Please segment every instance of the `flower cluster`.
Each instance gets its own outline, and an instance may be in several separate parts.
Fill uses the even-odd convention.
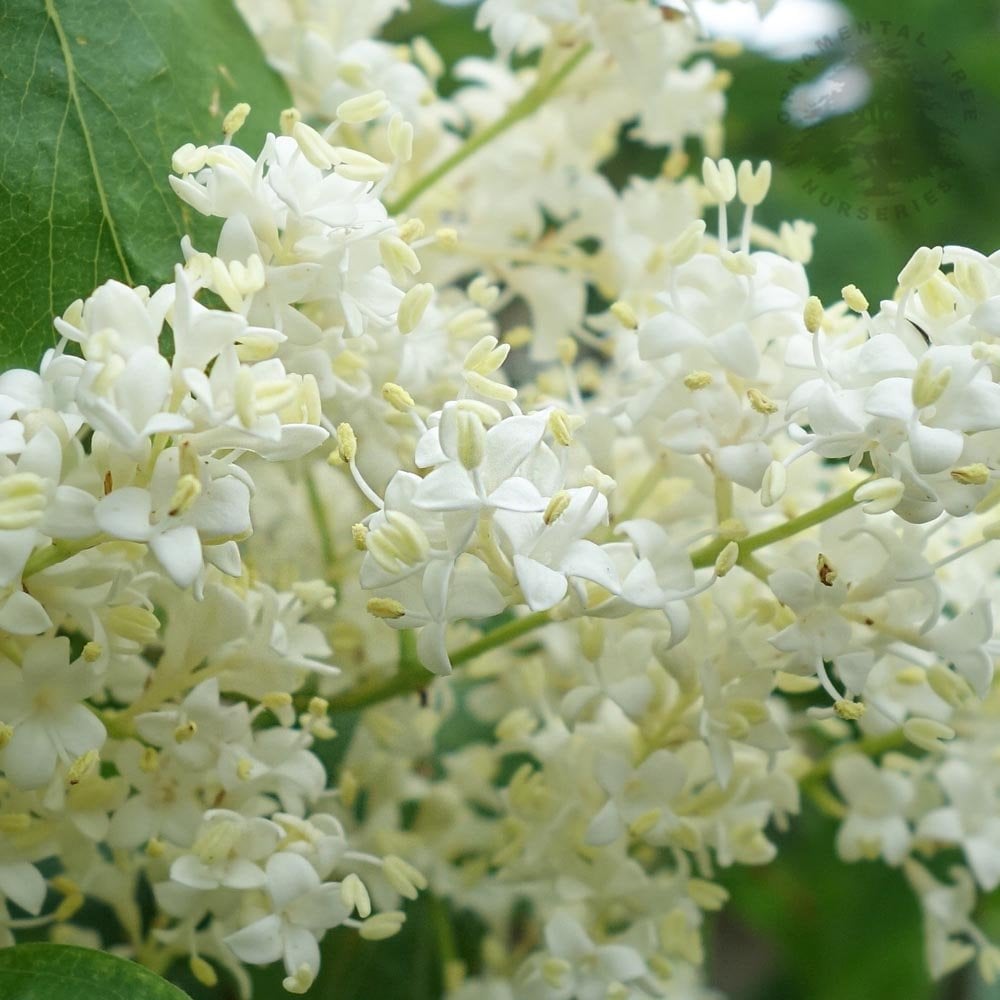
[[[436,96],[442,61],[423,40],[400,50],[372,37],[401,3],[251,4],[245,11],[298,100],[255,156],[233,143],[249,108],[230,112],[219,145],[178,148],[170,183],[189,208],[222,222],[216,246],[182,243],[173,282],[154,290],[108,282],[54,320],[60,340],[35,370],[0,373],[0,926],[5,944],[22,928],[45,927],[55,940],[119,948],[162,972],[180,959],[209,988],[223,969],[248,994],[247,965],[283,962],[286,990],[302,994],[317,980],[326,931],[386,939],[404,924],[403,902],[429,891],[442,912],[473,910],[485,930],[473,960],[449,959],[443,974],[451,1000],[712,997],[703,976],[705,920],[726,902],[717,869],[769,863],[804,794],[838,819],[842,860],[879,859],[903,870],[925,913],[928,966],[939,976],[975,957],[987,979],[1000,972],[1000,953],[972,920],[977,894],[1000,886],[1000,784],[995,767],[1000,707],[993,679],[1000,460],[1000,259],[955,246],[919,249],[877,310],[853,284],[826,306],[809,292],[812,227],[803,221],[760,225],[772,167],[720,158],[726,74],[710,60],[730,47],[702,40],[695,19],[639,0],[486,0],[478,10],[498,57],[459,63],[454,94]],[[661,173],[614,188],[600,172],[628,122],[632,139],[667,150]],[[102,940],[77,917],[88,899],[112,910],[120,936]],[[710,155],[693,171],[683,146],[696,138]],[[151,887],[157,915],[151,923],[137,901]],[[951,860],[947,882],[928,857]]]

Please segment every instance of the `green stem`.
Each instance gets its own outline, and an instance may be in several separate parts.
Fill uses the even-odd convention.
[[[334,576],[334,568],[336,561],[336,556],[332,537],[321,497],[314,478],[311,473],[306,472],[305,477],[306,491],[311,512],[317,528],[325,573],[328,583]]]
[[[447,980],[449,966],[459,961],[459,957],[455,932],[448,906],[444,899],[436,895],[428,894],[428,901],[432,923],[434,927],[441,963],[443,977]]]
[[[739,563],[752,552],[793,536],[819,524],[851,508],[855,504],[854,495],[858,488],[870,480],[866,479],[814,509],[789,520],[782,524],[750,536],[738,542],[740,553]],[[690,554],[694,568],[703,568],[714,565],[716,559],[729,540],[724,538],[718,538]]]
[[[434,677],[415,658],[403,657],[397,674],[388,679],[361,685],[329,700],[330,712],[349,711],[368,707],[402,695],[416,692],[427,686]],[[541,627],[552,620],[547,612],[536,612],[514,620],[488,632],[481,638],[459,649],[449,656],[453,667],[457,667],[491,650],[505,645]]]
[[[98,545],[108,540],[105,535],[99,534],[82,539],[70,541],[56,541],[47,547],[35,551],[27,561],[22,575],[24,579],[62,562],[81,552]]]
[[[483,130],[471,136],[451,155],[415,182],[393,201],[387,204],[389,215],[398,215],[462,163],[512,126],[531,115],[548,100],[591,50],[590,45],[585,45],[568,58],[552,75],[539,81],[508,109],[503,116]]]

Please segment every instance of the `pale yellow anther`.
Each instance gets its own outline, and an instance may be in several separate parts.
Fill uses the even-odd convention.
[[[128,605],[119,605],[111,608],[104,613],[104,622],[109,632],[142,645],[148,645],[156,639],[161,625],[155,614],[144,607]]]
[[[0,814],[0,833],[7,834],[23,833],[29,828],[32,822],[32,817],[27,813],[7,813],[5,814]]]
[[[637,839],[641,839],[658,825],[662,818],[663,814],[663,810],[659,808],[652,808],[639,816],[628,825],[628,831],[631,836]]]
[[[899,274],[897,279],[900,287],[904,289],[914,288],[929,280],[940,268],[943,257],[943,248],[939,246],[934,248],[924,246],[917,249]]]
[[[244,102],[235,105],[225,116],[223,120],[222,131],[225,136],[230,137],[237,133],[245,123],[250,113],[251,109],[250,105]]]
[[[573,443],[572,423],[571,419],[565,411],[558,409],[553,409],[550,414],[548,420],[548,428],[556,442],[565,448]]]
[[[398,933],[406,919],[403,911],[383,911],[365,920],[358,931],[360,937],[366,940],[373,941],[383,940],[391,937]]]
[[[500,293],[499,287],[493,284],[487,276],[480,274],[470,282],[466,290],[469,299],[477,306],[486,309],[492,308],[498,300]]]
[[[397,600],[391,598],[381,597],[376,597],[368,600],[366,607],[368,613],[377,618],[386,619],[397,619],[403,617],[406,613],[405,607]]]
[[[388,882],[401,895],[411,900],[416,898],[419,891],[426,889],[428,884],[426,879],[420,871],[400,857],[393,855],[387,855],[383,860],[382,872]]]
[[[922,303],[930,316],[939,319],[949,317],[954,311],[956,303],[956,291],[953,285],[939,272],[935,272],[929,279],[919,286],[918,292]]]
[[[970,261],[957,261],[952,276],[955,286],[974,303],[980,303],[986,300],[990,294],[989,286],[983,268],[978,262]]]
[[[414,59],[418,65],[429,79],[433,81],[438,79],[445,71],[447,67],[441,57],[428,40],[422,36],[417,36],[412,39],[411,44]]]
[[[178,726],[174,729],[173,736],[174,741],[179,744],[188,742],[197,735],[198,727],[196,722],[192,720],[188,721]]]
[[[564,365],[572,365],[576,360],[578,353],[578,346],[576,341],[570,337],[559,338],[556,346],[559,359]]]
[[[453,228],[445,227],[437,230],[435,234],[435,240],[442,249],[452,250],[458,247],[459,241],[459,233]]]
[[[914,406],[922,408],[935,404],[945,392],[950,382],[952,372],[950,367],[945,367],[935,374],[931,359],[925,356],[918,364],[917,369],[912,385],[911,395]]]
[[[390,104],[382,90],[377,90],[342,101],[337,107],[335,114],[338,119],[347,124],[360,124],[376,119],[389,110]]]
[[[238,779],[242,781],[246,781],[250,779],[253,773],[254,768],[253,763],[249,758],[242,758],[237,762],[236,772]]]
[[[675,147],[664,160],[661,167],[661,173],[664,178],[671,181],[676,180],[682,176],[687,170],[690,164],[690,156],[679,147]]]
[[[293,701],[292,695],[288,692],[284,691],[272,691],[264,694],[261,700],[261,704],[266,708],[273,711],[288,707],[292,705]]]
[[[78,784],[89,776],[95,773],[100,763],[100,755],[96,749],[91,749],[75,759],[67,771],[66,780],[68,785],[73,786]]]
[[[311,165],[323,170],[328,170],[340,161],[337,152],[325,139],[321,134],[303,121],[299,120],[292,125],[291,134],[302,154]]]
[[[396,160],[402,163],[410,162],[413,154],[414,130],[413,125],[405,120],[401,114],[397,113],[391,117],[387,130],[387,137],[390,150]]]
[[[99,642],[91,640],[84,645],[82,652],[82,656],[86,663],[93,663],[99,660],[103,654],[103,649]]]
[[[283,109],[279,117],[279,124],[282,134],[286,136],[292,136],[294,127],[297,123],[302,121],[302,115],[300,111],[294,107]]]
[[[990,469],[984,463],[974,463],[969,465],[957,468],[951,471],[951,478],[962,485],[974,485],[979,486],[984,485],[990,481]]]
[[[684,377],[683,382],[684,386],[691,391],[695,391],[706,388],[713,384],[714,379],[710,372],[702,370],[697,370],[689,373]]]
[[[360,785],[356,776],[353,771],[348,768],[341,769],[338,790],[339,798],[345,807],[349,809],[353,807],[360,789]]]
[[[858,313],[864,313],[868,311],[870,303],[867,298],[855,284],[848,284],[842,288],[842,296],[843,300],[850,309]]]
[[[729,573],[736,565],[740,556],[740,548],[738,542],[734,541],[729,541],[716,558],[714,566],[716,577],[723,577]]]
[[[192,955],[189,960],[189,967],[192,974],[199,983],[207,988],[211,988],[217,985],[218,981],[217,973],[211,964],[201,957],[197,955]]]
[[[863,504],[862,508],[866,513],[874,515],[888,512],[896,507],[902,498],[905,491],[905,485],[900,481],[893,478],[883,478],[864,484],[855,490],[854,497],[855,501]]]
[[[634,330],[638,328],[639,322],[637,315],[633,307],[627,302],[620,300],[613,303],[610,309],[611,313],[623,327],[630,330]]]
[[[907,686],[919,686],[923,684],[927,681],[927,672],[919,666],[912,665],[896,671],[894,678],[897,683]]]
[[[241,836],[240,825],[227,818],[216,817],[205,825],[195,840],[191,850],[204,864],[212,864],[233,857]]]
[[[477,414],[468,410],[462,409],[456,414],[456,423],[457,453],[460,463],[468,470],[476,469],[481,465],[485,455],[486,439],[486,431]]]
[[[521,325],[513,328],[505,333],[503,337],[503,342],[508,344],[513,349],[523,348],[532,342],[534,335],[530,327],[525,325]]]
[[[966,680],[954,671],[941,664],[934,664],[927,672],[927,680],[932,690],[940,698],[952,707],[957,708],[967,701],[972,694],[972,689]]]
[[[815,334],[819,332],[822,328],[825,316],[825,312],[821,300],[815,296],[810,296],[806,302],[803,316],[805,325],[808,332]]]
[[[772,170],[771,163],[766,160],[762,161],[755,172],[750,161],[744,160],[739,165],[737,179],[739,198],[746,206],[757,206],[765,199],[770,187],[772,176]]]
[[[285,977],[282,981],[282,988],[287,992],[292,994],[299,995],[306,993],[312,985],[315,979],[315,971],[308,965],[303,963],[293,974]]]
[[[47,505],[47,494],[44,480],[33,472],[13,473],[0,480],[0,531],[16,531],[32,527],[40,521]]]
[[[549,956],[543,962],[541,968],[542,976],[548,986],[552,989],[559,990],[563,988],[565,980],[572,968],[569,962],[564,959],[554,956]]]
[[[735,169],[731,161],[727,157],[716,161],[706,156],[703,161],[703,183],[712,201],[723,203],[727,203],[733,200],[737,193],[737,181]]]
[[[85,898],[82,892],[78,891],[74,893],[66,895],[53,912],[52,917],[55,922],[62,922],[70,920],[80,909],[85,904]]]
[[[340,894],[342,902],[351,909],[356,911],[359,917],[366,919],[371,915],[372,909],[370,896],[366,887],[358,875],[354,873],[350,873],[341,881]]]
[[[678,266],[685,263],[697,254],[701,246],[706,229],[706,224],[704,220],[698,219],[690,223],[666,249],[666,261],[673,266]]]
[[[354,547],[359,551],[365,551],[367,548],[367,541],[369,530],[367,526],[361,523],[356,523],[352,525],[351,531]]]
[[[195,146],[191,143],[185,143],[174,152],[171,163],[171,168],[174,173],[183,175],[197,172],[205,167],[209,150],[208,146]],[[65,316],[68,322],[74,322],[67,312]]]
[[[775,460],[770,463],[763,477],[760,494],[762,506],[771,507],[782,498],[785,492],[787,484],[787,470],[783,463]]]
[[[434,286],[428,283],[421,283],[414,286],[408,290],[400,303],[397,315],[397,324],[401,333],[409,334],[418,326],[434,297],[435,291]]]
[[[719,536],[728,540],[733,540],[737,541],[747,537],[749,534],[749,529],[744,521],[737,518],[727,518],[718,524],[718,532]]]
[[[864,703],[840,699],[834,703],[834,710],[838,717],[846,721],[857,721],[865,714],[866,708]]]
[[[409,244],[424,237],[427,228],[421,219],[415,217],[409,219],[400,225],[396,233],[400,239]]]
[[[777,404],[762,392],[754,387],[747,390],[747,396],[752,408],[757,412],[762,414],[769,415],[777,412],[779,408]]]
[[[729,892],[722,886],[703,879],[694,878],[687,881],[686,888],[688,895],[700,909],[708,911],[719,911],[729,898]]]
[[[142,771],[146,773],[152,773],[159,769],[159,755],[155,748],[146,746],[142,750],[139,761],[139,766]]]
[[[155,859],[162,858],[166,852],[166,846],[162,841],[155,837],[151,837],[147,843],[145,849],[146,854],[150,857]]]
[[[6,723],[0,723],[0,749],[2,749],[9,745],[14,733],[13,727]]]
[[[954,738],[956,732],[950,727],[933,719],[918,717],[914,717],[907,720],[903,726],[903,734],[907,740],[925,751],[934,752],[941,748],[941,744]]]
[[[336,171],[339,176],[349,180],[361,182],[377,182],[383,178],[389,169],[387,164],[369,155],[348,147],[334,147],[334,153],[337,159]]]
[[[410,394],[403,388],[396,383],[386,382],[382,387],[381,392],[383,399],[393,407],[397,412],[404,413],[409,411],[415,406],[415,402]]]
[[[202,493],[202,485],[199,477],[189,474],[179,476],[168,510],[169,516],[179,516],[190,510]]]
[[[616,481],[610,476],[604,473],[593,465],[586,465],[583,471],[582,481],[587,485],[595,489],[600,493],[606,496],[610,495],[617,487]]]
[[[388,236],[379,241],[379,248],[382,261],[390,272],[401,277],[404,281],[407,275],[418,273],[421,269],[420,261],[412,247],[397,236]]]
[[[480,307],[474,306],[463,310],[451,318],[446,325],[446,329],[451,336],[460,339],[482,338],[491,335],[494,328],[494,322],[489,312]]]
[[[566,490],[560,490],[551,498],[543,514],[543,520],[546,525],[552,525],[569,508],[571,501],[571,496]]]
[[[724,267],[733,274],[743,276],[753,276],[756,272],[756,264],[748,252],[740,251],[734,252],[726,250],[721,253],[720,259]]]
[[[337,432],[338,452],[342,460],[346,463],[354,462],[357,452],[357,439],[352,426],[346,422],[342,422],[337,428]]]

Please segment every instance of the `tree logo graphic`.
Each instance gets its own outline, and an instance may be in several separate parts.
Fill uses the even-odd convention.
[[[781,118],[782,125],[795,127],[787,155],[790,162],[808,168],[801,187],[840,214],[860,219],[906,217],[938,202],[950,189],[949,173],[959,165],[963,125],[976,120],[975,96],[954,56],[950,52],[932,53],[923,34],[904,26],[881,21],[860,23],[819,41],[816,51],[803,57],[789,74]]]

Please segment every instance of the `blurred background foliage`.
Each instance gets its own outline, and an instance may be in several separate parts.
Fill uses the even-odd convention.
[[[797,21],[807,36],[820,22],[811,20],[824,5],[848,24],[872,23],[874,42],[852,52],[856,32],[830,50],[810,39],[796,55],[782,58],[747,47],[742,54],[719,62],[732,72],[725,152],[732,158],[771,159],[776,168],[773,189],[758,218],[768,226],[799,217],[816,223],[815,256],[809,270],[814,291],[829,302],[848,281],[859,285],[873,302],[892,295],[896,274],[917,245],[961,243],[990,253],[1000,240],[1000,0],[850,0],[840,5],[812,0],[780,0],[769,18],[785,18],[793,4],[803,6]],[[833,845],[836,824],[807,803],[792,832],[779,836],[779,860],[766,867],[721,873],[733,899],[707,935],[712,982],[734,1000],[998,1000],[1000,986],[985,987],[971,968],[932,985],[925,970],[920,912],[901,875],[876,862],[845,866],[836,858]],[[442,902],[427,897],[412,906],[405,930],[397,939],[373,945],[334,931],[326,940],[323,971],[314,991],[319,998],[427,1000],[441,996],[442,964],[450,957],[471,958],[480,929],[465,915],[450,913]],[[450,65],[465,55],[490,55],[488,40],[473,30],[475,6],[413,0],[411,10],[394,18],[385,31],[390,41],[425,35]],[[858,108],[802,127],[789,121],[785,104],[793,87],[846,65],[865,74],[872,90]],[[664,155],[629,145],[607,167],[617,183],[632,173],[655,174]],[[993,938],[1000,937],[1000,899],[986,899],[978,917]],[[257,976],[257,1000],[280,998],[280,975],[271,970]],[[177,969],[178,981],[200,1000],[199,987]],[[693,142],[687,150],[698,163],[702,153]],[[742,14],[735,2],[721,16]],[[942,871],[959,858],[942,858]]]

